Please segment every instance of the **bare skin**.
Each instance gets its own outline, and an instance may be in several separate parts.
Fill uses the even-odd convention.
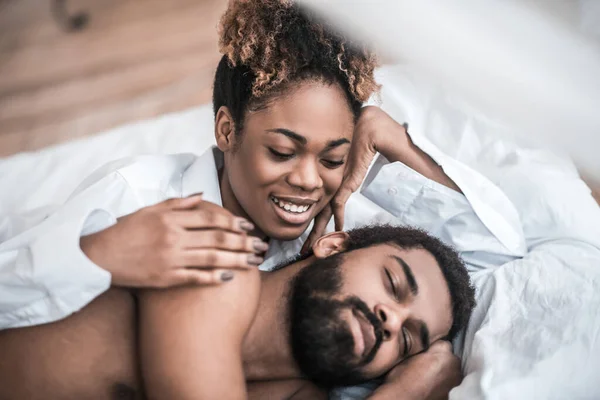
[[[135,300],[127,290],[112,289],[96,299],[82,311],[55,323],[27,328],[0,331],[0,399],[74,399],[142,399],[141,375],[138,370],[136,343]]]

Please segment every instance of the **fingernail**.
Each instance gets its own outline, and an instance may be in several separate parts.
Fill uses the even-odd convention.
[[[198,193],[194,193],[187,196],[188,197],[192,197],[199,196],[203,195],[203,192],[196,192]]]
[[[240,228],[243,230],[247,231],[251,231],[254,229],[254,225],[246,220],[245,219],[241,219],[239,223]]]
[[[253,245],[254,250],[258,252],[263,252],[267,251],[269,247],[268,244],[259,239],[255,239],[257,240],[254,240]]]
[[[220,277],[223,282],[229,281],[233,279],[234,277],[234,273],[231,271],[226,271],[222,273]]]
[[[264,260],[264,259],[255,255],[249,255],[247,261],[248,259],[248,263],[252,265],[261,265]]]

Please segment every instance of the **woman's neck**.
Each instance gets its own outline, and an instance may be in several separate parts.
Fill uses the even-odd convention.
[[[257,237],[267,241],[268,239],[264,233],[259,229],[251,218],[247,214],[238,201],[231,187],[228,175],[225,171],[225,167],[224,166],[218,170],[220,191],[222,202],[222,206],[236,216],[244,218],[255,225],[255,229],[247,234],[251,236]]]

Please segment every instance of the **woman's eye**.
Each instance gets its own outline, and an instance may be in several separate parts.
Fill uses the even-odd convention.
[[[339,167],[343,165],[344,164],[344,160],[337,161],[329,160],[323,160],[322,162],[327,168],[334,169]]]
[[[294,155],[293,153],[287,154],[289,153],[282,153],[275,150],[271,148],[268,148],[269,152],[277,159],[282,160],[287,160],[291,159]]]

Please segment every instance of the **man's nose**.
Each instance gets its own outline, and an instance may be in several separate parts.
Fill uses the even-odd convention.
[[[304,191],[310,192],[319,189],[323,186],[323,181],[319,173],[318,161],[312,157],[305,157],[296,166],[288,176],[288,183],[292,186],[298,187]]]
[[[383,334],[383,339],[386,340],[397,338],[401,331],[403,325],[408,316],[408,312],[406,308],[401,306],[391,307],[384,304],[380,304],[375,307],[375,312],[382,324]]]

